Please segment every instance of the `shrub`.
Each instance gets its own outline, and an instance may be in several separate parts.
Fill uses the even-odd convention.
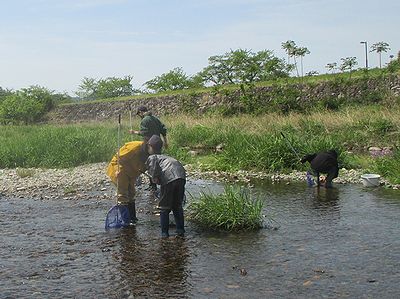
[[[32,87],[15,92],[10,94],[5,97],[1,104],[0,111],[0,119],[3,123],[10,124],[31,124],[40,121],[45,114],[54,106],[52,94],[48,89],[37,86],[32,86]]]

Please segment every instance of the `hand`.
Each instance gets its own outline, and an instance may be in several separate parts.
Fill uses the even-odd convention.
[[[135,130],[129,130],[129,133],[132,134],[139,134],[139,131]]]

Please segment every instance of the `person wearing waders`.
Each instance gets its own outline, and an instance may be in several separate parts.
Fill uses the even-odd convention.
[[[164,148],[168,148],[167,130],[164,124],[156,117],[152,113],[146,106],[139,106],[136,114],[141,117],[140,130],[130,130],[129,133],[132,134],[136,134],[142,136],[144,141],[147,142],[154,134],[162,138]],[[149,189],[153,191],[157,191],[157,186],[150,179]]]
[[[300,162],[302,163],[309,162],[314,175],[317,177],[317,186],[323,185],[327,188],[331,188],[333,179],[338,177],[339,172],[338,161],[338,153],[334,150],[328,150],[330,151],[322,152],[318,153],[308,154],[303,157]],[[320,177],[320,173],[327,174],[325,180],[320,182],[319,175]]]
[[[161,237],[169,237],[169,215],[172,210],[176,225],[176,232],[177,236],[183,237],[185,232],[184,227],[184,219],[183,204],[186,180],[186,171],[180,162],[169,156],[161,154],[162,142],[161,137],[154,135],[148,140],[147,147],[149,156],[146,162],[146,168],[153,181],[161,186],[161,192],[158,207],[160,211]]]
[[[133,141],[127,143],[119,149],[119,167],[118,164],[118,153],[113,157],[107,168],[107,174],[115,185],[117,186],[117,196],[118,204],[127,206],[129,211],[130,221],[132,224],[137,222],[135,200],[135,183],[140,174],[145,171],[145,163],[148,157],[146,143],[142,141]]]

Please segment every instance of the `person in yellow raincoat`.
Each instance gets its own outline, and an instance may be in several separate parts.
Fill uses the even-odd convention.
[[[147,144],[142,141],[133,141],[124,144],[119,150],[119,159],[118,157],[118,153],[113,157],[107,168],[107,174],[115,185],[117,186],[117,194],[118,204],[123,205],[127,205],[132,223],[137,222],[135,202],[135,181],[146,168],[145,163],[148,157],[147,148]],[[118,166],[118,159],[120,161]]]

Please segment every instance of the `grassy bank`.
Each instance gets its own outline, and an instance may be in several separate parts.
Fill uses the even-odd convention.
[[[285,172],[294,169],[305,169],[287,143],[288,140],[300,155],[307,153],[334,148],[340,152],[341,167],[350,168],[362,168],[366,171],[379,173],[394,183],[400,183],[400,111],[399,107],[390,109],[380,106],[365,106],[361,107],[349,107],[337,112],[320,111],[308,115],[300,114],[290,114],[286,116],[278,114],[270,114],[259,116],[243,116],[224,118],[216,116],[197,118],[186,116],[163,118],[169,129],[170,146],[168,153],[187,163],[197,164],[200,168],[207,169],[236,171],[242,169],[246,170],[279,171]],[[48,125],[38,126],[12,126],[2,127],[0,134],[0,167],[69,167],[87,163],[108,161],[117,149],[117,128],[115,123],[90,123],[92,124],[57,126]],[[391,154],[381,157],[372,157],[368,152],[369,146],[388,147],[392,148]],[[122,143],[133,139],[127,133],[129,127],[122,127]],[[214,150],[217,145],[223,145],[223,150],[216,154]],[[195,150],[200,155],[191,156],[189,150]],[[287,141],[281,135],[281,131],[286,135]],[[136,119],[134,126],[139,126]]]

